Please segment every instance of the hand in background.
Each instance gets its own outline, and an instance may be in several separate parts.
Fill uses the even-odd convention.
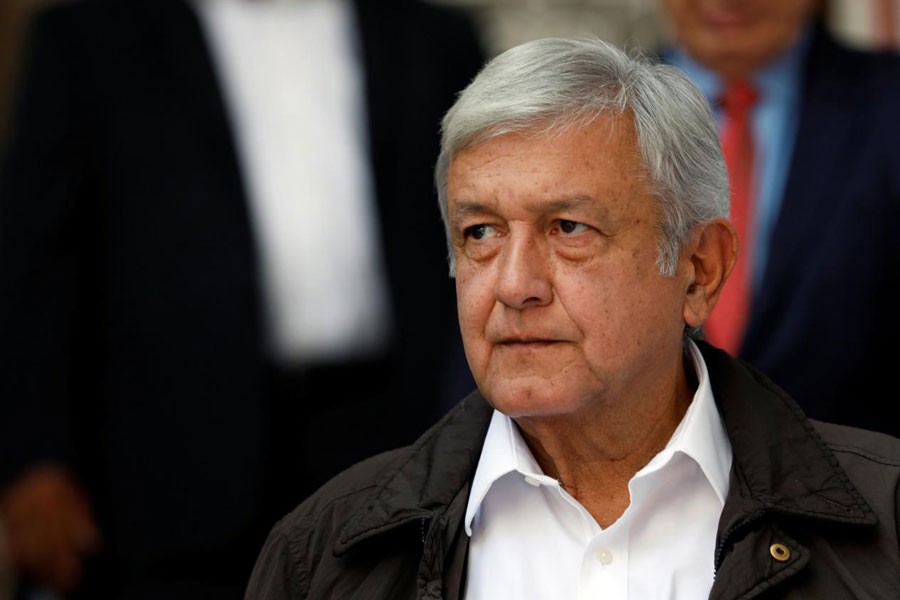
[[[5,525],[9,558],[15,570],[20,574],[63,594],[75,588],[81,580],[84,556],[99,550],[102,539],[93,517],[89,500],[77,481],[64,467],[53,465],[40,465],[28,469],[9,484],[0,496],[0,514]]]

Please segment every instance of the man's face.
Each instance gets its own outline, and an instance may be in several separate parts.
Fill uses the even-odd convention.
[[[673,27],[676,38],[698,62],[728,78],[743,77],[762,66],[792,45],[805,24],[811,19],[819,0],[663,0],[663,6]]]
[[[654,200],[647,191],[630,117],[600,118],[592,124],[551,137],[500,136],[459,153],[450,164],[448,186],[449,214],[457,271],[456,279],[460,323],[468,362],[481,391],[493,406],[511,417],[570,415],[612,399],[627,399],[630,395],[660,393],[660,381],[667,381],[680,366],[684,297],[689,284],[682,259],[675,277],[662,278],[656,265],[658,232]]]

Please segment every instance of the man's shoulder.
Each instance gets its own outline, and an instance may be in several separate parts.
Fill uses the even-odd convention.
[[[811,420],[814,427],[828,447],[844,462],[855,456],[854,463],[870,464],[874,467],[880,465],[887,468],[900,469],[900,439],[887,434],[853,427]]]
[[[896,539],[900,516],[900,439],[883,433],[811,420],[812,425],[819,434],[838,462],[843,472],[878,519],[878,526],[884,533],[884,539]]]
[[[411,445],[378,454],[355,464],[336,475],[277,523],[273,532],[297,543],[309,544],[314,536],[334,536],[372,512],[372,521],[387,524],[418,512],[424,512],[447,502],[470,477],[478,457],[492,410],[476,392],[462,401]]]
[[[367,503],[411,457],[414,453],[414,446],[407,446],[378,454],[361,461],[344,470],[335,476],[302,502],[276,524],[274,530],[289,539],[298,540],[329,521],[326,520],[327,515],[337,514],[344,518],[358,514],[366,508]],[[345,520],[341,517],[333,526],[338,526]]]
[[[123,2],[116,0],[71,0],[67,2],[52,2],[34,10],[34,22],[48,22],[59,26],[72,27],[77,25],[91,29],[99,27],[121,26],[143,15],[149,8],[147,2],[137,1]],[[169,5],[174,3],[167,1],[162,5]]]
[[[156,52],[161,36],[170,36],[174,30],[184,29],[199,32],[192,8],[184,0],[133,0],[124,2],[120,0],[71,0],[66,2],[52,2],[38,8],[31,14],[28,24],[29,36],[40,41],[52,40],[69,51],[89,52],[90,56],[85,59],[95,63],[105,64],[121,60],[122,49],[128,49],[126,55],[145,52],[157,60]]]
[[[345,591],[365,581],[370,590],[376,588],[386,590],[415,584],[416,568],[428,523],[443,521],[452,502],[464,493],[473,474],[493,410],[476,392],[461,402],[412,445],[373,456],[346,469],[320,488],[274,526],[259,556],[250,581],[248,597],[305,597],[312,587],[326,595],[344,597]],[[353,550],[365,548],[380,548],[375,554]]]
[[[285,598],[306,597],[313,586],[324,586],[330,590],[339,580],[348,578],[350,567],[344,566],[335,557],[344,552],[338,550],[348,528],[372,509],[379,490],[399,466],[407,462],[413,451],[413,446],[382,453],[362,461],[344,470],[325,484],[274,525],[257,559],[248,587],[248,598]]]
[[[826,29],[821,28],[816,31],[811,49],[807,56],[809,67],[809,76],[815,81],[823,80],[837,84],[847,85],[854,84],[853,94],[874,92],[879,99],[883,93],[900,93],[900,53],[893,50],[884,50],[852,46]],[[888,95],[887,100],[892,101],[897,97]]]

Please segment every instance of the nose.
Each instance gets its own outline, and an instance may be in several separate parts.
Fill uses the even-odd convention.
[[[549,274],[550,270],[546,250],[539,241],[528,235],[517,236],[512,235],[501,252],[498,268],[498,274],[495,293],[498,300],[505,305],[517,309],[524,309],[530,307],[545,306],[551,302],[553,290]]]

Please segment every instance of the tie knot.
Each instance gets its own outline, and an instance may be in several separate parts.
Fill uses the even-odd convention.
[[[746,80],[739,80],[729,84],[725,90],[721,100],[724,107],[727,111],[744,111],[750,108],[756,101],[758,97],[758,92],[755,86],[750,82]]]

